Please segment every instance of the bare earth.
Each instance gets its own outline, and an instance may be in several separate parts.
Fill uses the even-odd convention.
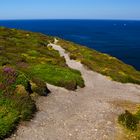
[[[128,101],[134,103],[140,103],[140,86],[132,84],[123,84],[116,82],[112,81],[106,77],[94,72],[87,69],[79,62],[73,61],[75,60],[70,60],[69,55],[60,46],[53,44],[49,44],[55,49],[59,51],[61,56],[64,56],[66,60],[68,66],[77,70],[81,71],[83,78],[85,82],[85,88],[80,88],[75,91],[69,91],[65,89],[58,87],[53,86],[48,84],[48,88],[53,92],[47,97],[40,97],[37,101],[37,105],[39,109],[34,119],[27,123],[20,125],[16,133],[10,138],[7,140],[115,140],[119,137],[117,135],[118,129],[116,124],[117,116],[123,111],[124,111],[122,107],[114,105],[114,102],[123,102]]]

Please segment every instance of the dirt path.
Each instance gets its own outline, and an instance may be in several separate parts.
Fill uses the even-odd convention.
[[[81,63],[70,59],[68,54],[60,46],[53,44],[51,44],[52,47],[60,52],[60,55],[65,57],[67,65],[70,67],[81,71],[83,78],[85,81],[85,88],[79,89],[75,92],[66,90],[62,88],[56,87],[48,84],[49,89],[53,92],[47,97],[40,97],[37,103],[39,110],[34,119],[30,122],[26,124],[21,124],[17,132],[10,138],[7,140],[115,140],[117,136],[116,135],[117,128],[115,122],[117,118],[118,114],[120,114],[123,108],[118,107],[113,104],[114,100],[115,102],[130,101],[136,103],[140,103],[140,86],[135,85],[131,84],[123,84],[111,81],[106,77],[99,74],[95,72],[87,70]]]

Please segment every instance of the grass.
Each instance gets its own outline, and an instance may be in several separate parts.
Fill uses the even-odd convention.
[[[125,113],[121,114],[118,119],[118,122],[125,127],[130,130],[135,131],[137,130],[137,126],[139,122],[139,121],[138,117],[137,117],[128,111],[126,109]]]
[[[71,69],[67,66],[64,58],[59,56],[59,52],[55,50],[51,47],[47,47],[48,43],[53,41],[53,38],[51,37],[36,33],[33,33],[25,31],[13,29],[9,29],[2,27],[0,29],[0,65],[3,66],[7,64],[14,66],[17,70],[19,70],[32,79],[35,75],[40,81],[48,82],[60,86],[70,89],[70,88],[71,87],[66,85],[70,83],[73,84],[71,91],[77,88],[77,86],[83,87],[84,85],[83,79],[81,77],[80,73],[75,71],[76,70]],[[39,65],[37,64],[41,64],[40,66],[40,70],[42,71],[35,73],[37,67],[37,69],[39,69]],[[60,71],[57,73],[56,69]],[[42,70],[46,68],[46,71]],[[41,67],[44,65],[45,68]],[[53,73],[53,68],[55,71]],[[63,77],[65,77],[64,81]],[[65,78],[68,77],[67,79]]]
[[[118,120],[119,124],[125,128],[124,130],[127,137],[132,140],[139,140],[140,138],[140,111],[139,106],[137,110],[135,113],[132,113],[127,110],[126,109],[125,113],[120,114],[118,118]]]
[[[81,76],[81,73],[78,71],[70,69],[66,67],[58,66],[50,64],[37,64],[39,65],[35,65],[31,67],[30,71],[32,71],[32,76],[34,76],[38,78],[42,79],[47,82],[54,85],[64,87],[67,89],[72,90],[76,89],[77,85],[80,87],[84,87],[84,82]]]
[[[70,90],[74,90],[78,87],[84,87],[84,82],[79,71],[71,69],[67,66],[64,58],[59,55],[58,51],[54,50],[52,47],[48,46],[49,42],[53,42],[54,38],[42,34],[19,30],[13,29],[9,29],[4,27],[0,27],[0,140],[11,134],[21,120],[29,120],[33,115],[36,110],[35,102],[32,99],[30,95],[33,93],[37,93],[40,95],[45,95],[46,89],[46,82],[58,86],[66,88]],[[110,77],[114,80],[125,83],[133,83],[140,84],[140,72],[135,70],[134,68],[130,66],[125,64],[119,60],[115,58],[105,54],[100,53],[96,51],[83,46],[78,45],[70,42],[59,39],[59,44],[70,53],[71,59],[75,59],[79,61],[85,65],[90,69]],[[140,113],[137,113],[136,118],[139,118]],[[133,121],[133,116],[129,114],[131,117]]]
[[[109,76],[112,80],[124,83],[129,83],[140,84],[140,71],[135,70],[132,66],[126,64],[116,58],[106,54],[101,53],[92,49],[90,49],[84,46],[81,46],[77,44],[67,41],[63,40],[58,38],[59,42],[57,43],[60,45],[66,50],[70,53],[70,54],[71,59],[74,59],[79,61],[89,68],[90,69],[97,72],[102,74],[106,76]]]
[[[2,139],[7,136],[13,131],[20,120],[29,120],[32,116],[33,112],[37,111],[36,110],[36,107],[34,102],[29,95],[26,90],[28,83],[28,79],[24,74],[20,72],[15,70],[13,67],[9,66],[5,66],[1,68],[0,69],[0,91],[1,89],[0,96],[0,139]],[[20,90],[19,88],[20,86]]]
[[[20,120],[29,120],[32,116],[33,112],[37,111],[34,103],[29,96],[24,96],[22,95],[9,97],[5,96],[7,97],[1,95],[0,100],[0,139],[2,139],[10,134],[16,127],[16,126]]]
[[[52,47],[48,47],[49,42],[53,42],[54,38],[52,37],[46,36],[42,34],[25,31],[13,29],[9,29],[4,27],[0,27],[0,139],[4,139],[5,137],[9,136],[16,127],[20,121],[29,120],[33,115],[36,110],[35,102],[32,99],[30,95],[33,93],[36,93],[40,95],[46,95],[47,90],[46,87],[46,82],[69,89],[70,90],[75,90],[79,86],[84,88],[84,82],[79,71],[74,70],[69,68],[66,64],[65,59],[59,55],[58,51],[54,50]]]

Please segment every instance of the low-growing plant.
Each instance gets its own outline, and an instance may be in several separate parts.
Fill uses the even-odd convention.
[[[30,96],[32,92],[38,93],[40,95],[46,96],[50,91],[46,86],[46,82],[59,86],[66,87],[64,88],[75,90],[77,86],[84,87],[84,82],[79,71],[73,70],[68,67],[64,58],[60,56],[59,52],[50,47],[47,46],[49,42],[53,42],[54,38],[42,34],[19,30],[13,29],[9,29],[4,27],[0,27],[0,139],[2,139],[11,133],[16,127],[20,120],[29,120],[33,115],[36,110],[35,103]]]
[[[44,81],[34,77],[33,79],[32,77],[32,83],[33,81],[32,86],[32,88],[33,92],[34,92],[40,95],[41,96],[46,96],[51,92],[47,87],[47,85]]]
[[[0,68],[0,139],[2,139],[10,134],[15,129],[17,125],[20,120],[29,120],[32,116],[33,114],[36,110],[35,102],[33,101],[29,95],[27,90],[26,90],[28,86],[27,87],[29,80],[28,82],[28,78],[23,73],[18,71],[13,67],[8,65]],[[17,89],[19,86],[24,88],[22,88],[17,90]]]
[[[118,118],[118,122],[126,128],[130,130],[135,131],[137,130],[137,126],[139,122],[138,118],[134,115],[128,111],[126,109],[125,113],[121,114]]]
[[[30,70],[29,70],[33,77],[36,77],[43,80],[45,83],[45,81],[51,84],[58,86],[64,87],[70,90],[74,90],[78,87],[76,86],[83,87],[84,87],[84,82],[81,76],[81,73],[79,71],[68,68],[50,64],[37,64],[39,65],[35,65],[30,68]]]

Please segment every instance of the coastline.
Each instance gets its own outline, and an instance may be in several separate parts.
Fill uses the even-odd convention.
[[[93,21],[85,20],[79,21],[79,22],[75,20],[74,21],[68,20],[36,20],[32,21],[28,20],[16,21],[17,20],[12,21],[8,20],[10,21],[2,21],[1,20],[0,25],[4,26],[26,30],[29,30],[35,32],[40,32],[44,34],[53,36],[57,36],[66,40],[68,40],[84,46],[88,46],[90,48],[94,49],[103,53],[106,53],[118,58],[119,59],[128,64],[132,65],[138,70],[140,70],[140,66],[138,62],[140,59],[139,55],[140,51],[139,45],[140,46],[139,40],[140,32],[139,33],[140,26],[140,22],[132,21],[120,21],[112,20],[108,21],[102,20]],[[82,37],[86,37],[85,39]]]

